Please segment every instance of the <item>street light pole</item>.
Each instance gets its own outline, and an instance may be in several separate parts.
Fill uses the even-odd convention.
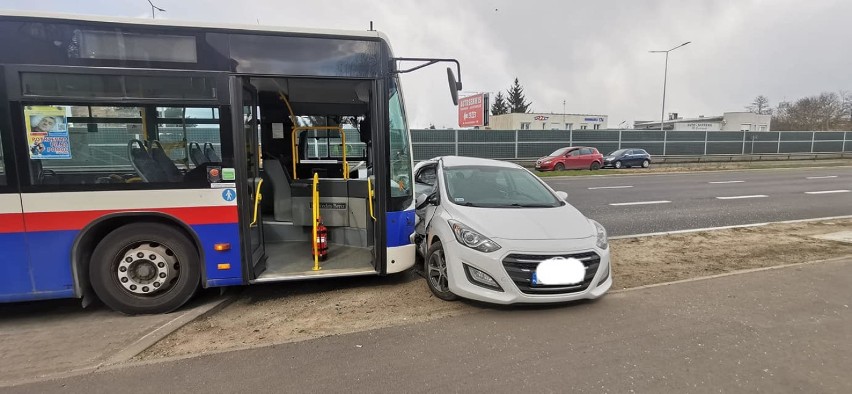
[[[666,57],[665,59],[664,78],[663,95],[662,99],[661,118],[660,130],[663,131],[664,129],[665,107],[666,88],[667,82],[667,67],[669,52],[673,51],[686,45],[692,41],[689,41],[668,50],[660,51],[648,51],[651,53],[665,53]]]
[[[149,3],[151,7],[152,15],[152,19],[155,19],[155,9],[161,12],[163,12],[167,11],[154,5],[151,0],[147,0]]]

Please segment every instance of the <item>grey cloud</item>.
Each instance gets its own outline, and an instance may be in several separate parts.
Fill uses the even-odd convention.
[[[852,11],[852,2],[821,0],[620,1],[449,1],[382,1],[378,0],[344,1],[318,0],[307,2],[264,0],[225,1],[221,0],[159,0],[157,4],[167,10],[167,18],[239,23],[255,23],[294,26],[367,30],[370,20],[390,37],[397,56],[455,57],[462,62],[465,90],[494,92],[507,89],[515,76],[519,77],[535,110],[561,112],[564,99],[568,111],[610,114],[611,124],[659,117],[662,88],[663,55],[649,54],[648,50],[669,48],[685,41],[694,42],[670,55],[667,111],[689,115],[709,115],[741,109],[760,93],[768,96],[774,104],[783,99],[792,99],[826,90],[852,89],[852,73],[847,72],[852,57],[845,47],[852,37],[847,20]],[[433,67],[402,77],[412,126],[455,126],[456,112],[449,99],[443,67]],[[45,11],[134,16],[149,10],[147,2],[91,2],[35,1],[22,4],[18,1],[0,0],[0,8],[31,8]]]

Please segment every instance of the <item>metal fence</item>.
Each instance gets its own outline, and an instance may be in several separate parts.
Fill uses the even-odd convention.
[[[604,130],[430,130],[412,130],[413,157],[415,161],[423,160],[442,155],[455,155],[497,159],[530,159],[544,156],[560,148],[568,146],[589,146],[597,148],[603,154],[622,148],[641,148],[653,155],[732,155],[783,153],[839,153],[852,151],[852,132],[816,132],[812,131],[768,132],[690,131]]]

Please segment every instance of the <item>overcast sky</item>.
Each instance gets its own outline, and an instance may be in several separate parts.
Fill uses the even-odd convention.
[[[367,30],[370,21],[389,36],[396,56],[456,58],[461,61],[465,92],[505,92],[515,77],[519,78],[534,112],[562,113],[564,99],[567,113],[609,114],[609,127],[616,127],[623,121],[660,119],[664,56],[647,51],[668,49],[689,40],[693,43],[670,53],[666,112],[676,112],[685,117],[718,115],[726,111],[740,111],[760,93],[769,97],[771,105],[824,91],[852,90],[852,31],[849,27],[852,0],[758,0],[700,1],[680,0],[564,1],[353,0],[155,0],[155,4],[167,11],[156,17],[177,20]],[[402,77],[411,127],[456,126],[456,109],[450,101],[444,66],[434,66]],[[151,18],[148,0],[44,0],[0,0],[0,8],[7,9]]]

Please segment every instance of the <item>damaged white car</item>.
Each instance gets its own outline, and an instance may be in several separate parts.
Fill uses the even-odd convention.
[[[418,221],[414,239],[418,252],[424,259],[424,272],[429,287],[436,296],[445,300],[453,300],[459,297],[500,304],[523,303],[546,303],[598,298],[608,291],[613,283],[606,229],[598,223],[589,219],[565,201],[567,194],[555,191],[526,169],[515,164],[501,161],[463,157],[445,156],[418,163],[414,171]]]

